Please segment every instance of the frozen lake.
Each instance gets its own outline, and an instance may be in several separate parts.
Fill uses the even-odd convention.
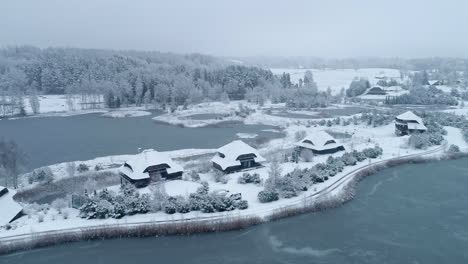
[[[154,111],[152,115],[128,118],[106,118],[98,114],[90,114],[65,117],[50,117],[26,118],[11,120],[0,120],[0,137],[9,140],[15,140],[28,157],[27,168],[34,168],[55,163],[78,160],[86,160],[101,156],[138,153],[138,148],[146,149],[151,148],[162,151],[190,148],[217,148],[238,138],[236,133],[258,134],[258,137],[251,139],[244,139],[247,143],[251,143],[268,138],[282,137],[282,134],[262,130],[275,128],[271,126],[234,124],[219,127],[193,128],[184,128],[155,122],[151,118],[160,113]]]

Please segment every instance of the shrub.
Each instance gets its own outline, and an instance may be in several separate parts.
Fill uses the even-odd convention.
[[[59,214],[61,214],[63,209],[67,207],[68,205],[67,201],[64,199],[59,198],[59,199],[54,200],[51,204],[52,207],[56,209]]]
[[[250,173],[245,173],[240,177],[238,179],[238,183],[243,184],[252,183],[257,184],[261,183],[261,179],[259,174],[258,173],[248,174]]]
[[[357,161],[356,157],[350,153],[347,152],[342,155],[341,159],[345,166],[351,166],[356,165]]]
[[[166,204],[165,202],[164,209],[165,213],[169,214],[173,214],[176,213],[176,206],[174,202],[170,201],[169,200]]]
[[[376,146],[373,148],[367,148],[362,151],[363,154],[368,158],[376,158],[381,155],[383,151],[381,147]]]
[[[360,162],[366,159],[367,158],[365,154],[363,152],[359,152],[355,150],[352,153],[352,154],[356,159],[359,163]]]
[[[200,176],[199,175],[195,170],[190,170],[192,171],[189,171],[188,175],[191,180],[196,182],[200,180]]]
[[[82,163],[78,165],[77,170],[78,172],[82,173],[88,171],[89,171],[89,166],[88,166],[85,164]]]
[[[300,155],[301,159],[306,162],[312,162],[314,157],[314,155],[312,151],[308,149],[303,149],[302,151],[301,149]]]
[[[453,144],[449,146],[448,151],[450,153],[458,153],[460,152],[460,148],[456,145]]]
[[[302,130],[298,130],[300,131],[296,131],[294,135],[295,140],[298,141],[299,141],[305,138],[307,134],[306,131]]]
[[[216,170],[214,174],[214,180],[215,182],[219,182],[225,184],[227,184],[228,180],[227,175],[220,171]]]
[[[432,145],[431,144],[429,137],[425,134],[414,134],[409,137],[409,141],[408,142],[410,146],[416,149],[424,149]]]
[[[94,169],[95,171],[99,171],[103,169],[103,168],[100,164],[96,164],[98,165],[95,165]]]
[[[258,193],[258,198],[261,203],[266,203],[278,200],[279,199],[279,195],[276,191],[268,190],[263,190]]]
[[[238,201],[236,204],[235,202],[235,207],[241,210],[247,209],[248,207],[248,201],[246,200],[242,200]]]

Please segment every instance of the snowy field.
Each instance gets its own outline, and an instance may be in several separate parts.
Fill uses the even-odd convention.
[[[401,81],[399,70],[394,69],[378,68],[348,69],[327,69],[323,70],[315,69],[300,69],[278,68],[272,68],[271,70],[275,75],[280,75],[284,72],[290,74],[291,78],[291,82],[295,84],[298,83],[299,79],[303,79],[305,72],[309,70],[313,73],[314,79],[318,86],[319,90],[326,91],[329,86],[334,94],[338,94],[342,88],[348,88],[352,80],[356,77],[367,77],[373,86],[379,80],[374,77],[383,76]]]
[[[82,106],[82,101],[80,95],[74,95],[67,99],[67,95],[39,95],[39,100],[40,106],[38,114],[34,114],[27,95],[24,98],[24,105],[27,116],[69,116],[93,113],[103,113],[103,116],[114,118],[135,117],[148,115],[152,114],[145,110],[154,109],[154,105],[146,105],[138,107],[134,106],[126,107],[123,106],[117,110],[106,108],[102,102],[103,100],[101,95],[99,100],[101,103],[96,104],[93,108]]]

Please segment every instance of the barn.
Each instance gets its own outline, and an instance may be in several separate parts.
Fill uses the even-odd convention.
[[[426,131],[427,129],[423,122],[422,118],[421,118],[410,111],[408,111],[400,115],[395,118],[395,133],[397,136],[401,136],[410,134],[415,133],[422,133]]]
[[[149,150],[145,150],[141,153],[136,155],[124,163],[119,169],[119,173],[121,177],[121,181],[130,183],[138,187],[144,187],[152,182],[164,180],[177,179],[181,178],[183,173],[183,168],[171,159],[167,154],[156,151],[150,148]]]
[[[23,210],[21,206],[13,200],[13,198],[14,192],[9,191],[9,189],[5,187],[1,186],[0,187],[0,226],[4,226],[12,222],[17,219],[23,215],[22,210]]]
[[[334,138],[326,132],[322,131],[314,133],[295,143],[295,145],[300,152],[305,149],[311,150],[314,154],[318,155],[335,153],[336,152],[345,150],[344,146],[336,142]]]
[[[251,168],[262,167],[261,163],[266,160],[259,154],[257,150],[240,140],[236,140],[222,147],[217,150],[217,154],[211,160],[214,168],[215,168],[226,173],[230,173],[247,169]]]

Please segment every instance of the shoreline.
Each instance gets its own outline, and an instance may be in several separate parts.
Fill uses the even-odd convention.
[[[157,222],[151,221],[131,224],[99,225],[91,227],[73,228],[66,230],[46,231],[23,235],[16,235],[9,237],[0,238],[0,255],[8,254],[18,251],[51,246],[65,243],[89,240],[121,238],[142,237],[165,235],[185,235],[216,232],[241,230],[253,226],[305,213],[316,212],[339,207],[354,198],[356,184],[365,178],[387,168],[408,164],[417,164],[443,160],[450,160],[468,157],[468,153],[464,152],[451,154],[438,152],[445,149],[445,144],[438,148],[418,154],[409,155],[402,157],[389,159],[362,166],[344,175],[332,185],[312,195],[305,197],[303,201],[274,209],[263,216],[249,215],[202,217],[169,221],[161,221]],[[331,194],[335,190],[339,190],[338,194],[320,199],[325,195]]]

